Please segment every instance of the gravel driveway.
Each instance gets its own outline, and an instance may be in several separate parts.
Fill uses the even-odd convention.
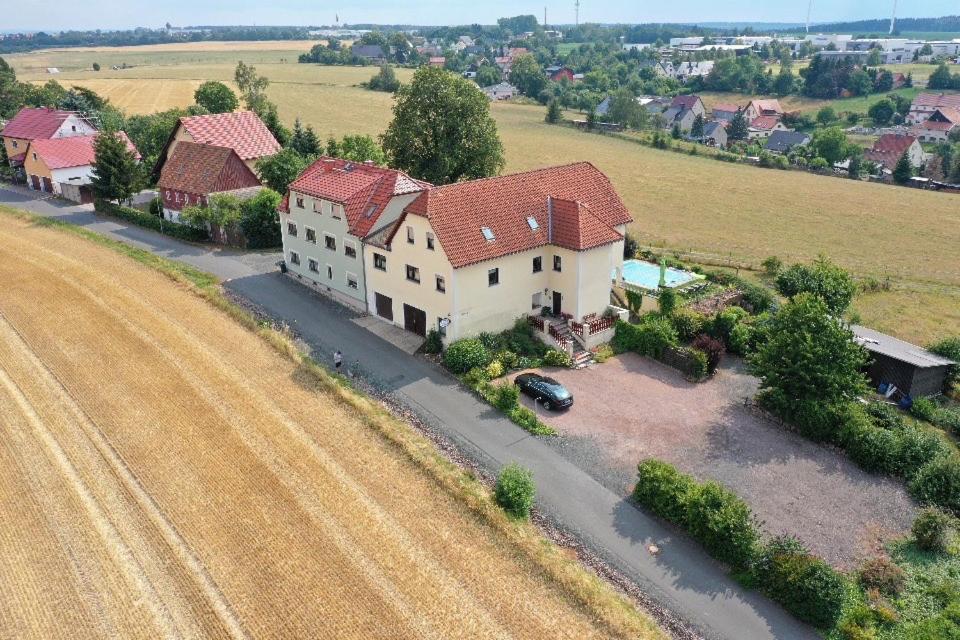
[[[650,457],[662,458],[700,479],[716,479],[744,498],[770,533],[792,533],[808,544],[811,549],[836,566],[849,569],[881,542],[908,531],[916,508],[900,481],[864,473],[834,448],[814,444],[757,417],[743,407],[743,398],[755,394],[757,381],[744,372],[742,361],[729,357],[713,379],[699,385],[685,381],[678,372],[658,362],[632,354],[624,354],[583,370],[552,369],[547,373],[562,382],[575,395],[575,407],[564,413],[547,413],[524,397],[523,402],[564,435],[559,446],[580,465],[626,492],[632,488],[637,461]]]

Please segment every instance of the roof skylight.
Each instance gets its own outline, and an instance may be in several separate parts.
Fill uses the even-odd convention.
[[[489,227],[481,227],[481,231],[484,237],[488,241],[494,241],[495,239],[494,233],[492,231]]]
[[[539,224],[533,216],[528,216],[527,218],[527,222],[531,230],[535,231],[539,228]]]

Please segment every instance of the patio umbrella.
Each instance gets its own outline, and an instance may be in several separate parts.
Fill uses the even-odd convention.
[[[661,287],[665,287],[666,283],[666,270],[667,268],[665,259],[662,258],[660,262],[660,274],[658,286]]]

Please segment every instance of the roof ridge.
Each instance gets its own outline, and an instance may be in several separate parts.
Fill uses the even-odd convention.
[[[539,172],[548,171],[583,165],[589,166],[602,175],[604,174],[591,162],[586,160],[579,160],[560,165],[552,165],[529,170],[512,173],[473,179],[441,185],[434,185],[426,190],[442,190],[465,185],[503,179],[517,176],[534,174]]]

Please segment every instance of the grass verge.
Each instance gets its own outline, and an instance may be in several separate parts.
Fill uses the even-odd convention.
[[[34,224],[56,228],[122,254],[164,275],[192,292],[268,343],[274,350],[294,364],[303,378],[354,411],[360,420],[394,446],[446,491],[461,501],[482,521],[513,544],[518,554],[528,557],[545,577],[556,582],[570,595],[572,602],[581,607],[613,634],[623,637],[650,639],[666,639],[665,635],[652,620],[610,586],[567,555],[561,548],[544,538],[534,525],[509,518],[495,503],[489,489],[481,482],[441,455],[430,441],[387,411],[384,407],[328,374],[318,363],[300,351],[290,336],[257,319],[246,310],[230,301],[223,293],[216,277],[184,264],[164,258],[71,224],[46,218],[1,205],[0,212]]]

